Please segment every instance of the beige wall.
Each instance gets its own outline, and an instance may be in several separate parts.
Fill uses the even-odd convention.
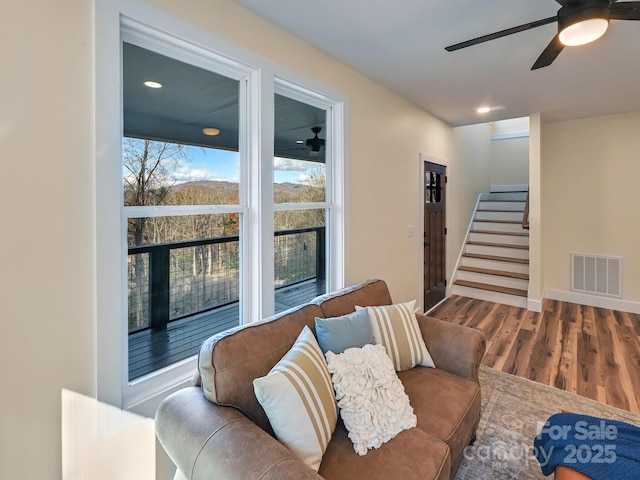
[[[20,49],[5,41],[3,45],[4,74],[0,77],[3,105],[0,129],[3,147],[3,175],[2,202],[5,207],[2,238],[3,298],[2,371],[3,393],[0,405],[2,422],[0,450],[3,478],[60,478],[60,390],[65,388],[93,396],[96,390],[95,311],[95,215],[93,69],[93,9],[91,0],[38,1],[25,3],[13,2],[10,15],[3,15],[2,31],[7,38],[21,38]],[[420,225],[420,153],[429,153],[448,160],[452,171],[467,175],[469,170],[458,160],[452,128],[333,59],[299,41],[229,1],[193,0],[172,1],[158,0],[152,3],[179,17],[267,57],[296,72],[328,84],[348,96],[347,150],[348,176],[347,283],[374,276],[387,279],[396,301],[417,298],[422,274],[421,236],[407,237],[407,227]],[[457,198],[463,185],[453,183],[448,194]]]
[[[60,479],[61,463],[61,389],[65,388],[87,394],[95,393],[95,284],[93,100],[93,6],[90,0],[70,0],[62,2],[39,1],[6,3],[0,22],[3,38],[15,40],[1,42],[2,73],[0,77],[0,142],[2,146],[2,182],[0,201],[3,206],[0,263],[2,267],[1,286],[0,380],[3,384],[0,399],[0,477],[8,479]]]
[[[511,184],[529,184],[528,168],[529,164],[529,137],[497,139],[491,141],[491,185]]]
[[[543,150],[543,199],[545,288],[564,291],[570,291],[570,252],[623,257],[623,300],[640,302],[640,256],[637,249],[640,244],[640,227],[637,198],[640,175],[640,112],[545,124]]]
[[[474,125],[454,128],[455,134],[458,162],[449,169],[449,177],[447,201],[447,214],[449,231],[447,247],[447,277],[450,283],[460,254],[479,193],[490,191],[491,140],[490,142],[491,127],[488,123]]]

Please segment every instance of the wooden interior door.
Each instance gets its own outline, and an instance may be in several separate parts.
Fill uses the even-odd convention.
[[[445,298],[446,278],[445,247],[446,224],[445,219],[446,187],[446,166],[424,161],[424,281],[424,310],[426,311]]]

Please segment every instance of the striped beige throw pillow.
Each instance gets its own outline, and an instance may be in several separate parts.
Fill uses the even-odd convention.
[[[337,418],[337,409],[334,391],[326,362],[311,329],[305,326],[292,348],[272,369],[269,374],[253,381],[254,389],[257,398],[264,410],[279,441],[317,472],[322,458],[336,426]]]
[[[435,367],[434,363],[424,342],[414,311],[416,302],[415,300],[406,303],[384,306],[366,307],[373,329],[374,338],[377,344],[382,344],[385,348],[394,365],[395,371],[404,371],[419,365],[427,367]],[[355,307],[359,310],[364,307]]]

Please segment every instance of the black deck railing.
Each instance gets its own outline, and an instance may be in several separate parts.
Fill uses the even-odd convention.
[[[227,236],[197,240],[128,247],[129,334],[148,329],[155,331],[165,331],[169,322],[225,306],[239,301],[240,288],[239,284],[240,244],[239,236]],[[324,283],[326,275],[325,258],[325,226],[275,231],[275,289],[283,288],[312,279]]]

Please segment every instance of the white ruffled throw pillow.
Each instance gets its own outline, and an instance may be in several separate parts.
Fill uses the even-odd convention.
[[[395,371],[394,366],[383,345],[366,345],[360,348],[350,348],[337,355],[330,351],[326,353],[328,368],[331,374],[341,418],[348,432],[348,436],[353,443],[355,452],[359,455],[365,455],[370,448],[378,448],[402,431],[417,426],[417,420],[403,386]]]

